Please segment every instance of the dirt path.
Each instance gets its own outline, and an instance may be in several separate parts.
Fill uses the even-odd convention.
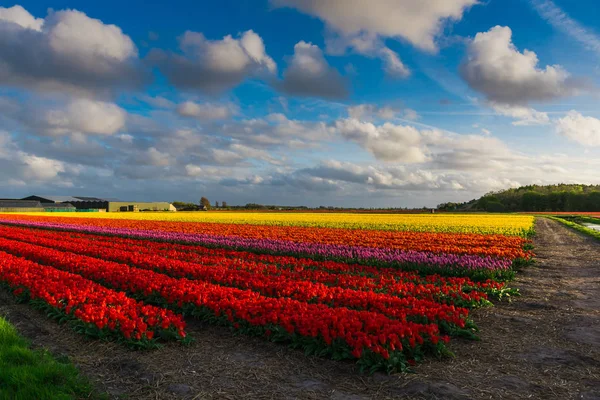
[[[133,352],[115,344],[90,341],[48,320],[41,314],[25,305],[16,305],[6,293],[0,291],[0,315],[4,315],[37,345],[47,347],[56,353],[68,355],[101,390],[109,392],[114,398],[141,399],[348,399],[352,400],[398,398],[456,399],[600,399],[600,244],[553,221],[538,218],[536,246],[538,264],[525,270],[512,285],[521,289],[522,296],[512,303],[476,311],[473,315],[481,330],[481,342],[453,340],[451,347],[458,357],[450,360],[429,360],[418,366],[415,374],[365,376],[358,374],[353,365],[304,356],[301,352],[253,338],[234,335],[225,329],[211,327],[192,322],[189,331],[198,340],[190,348],[172,344],[153,352]]]

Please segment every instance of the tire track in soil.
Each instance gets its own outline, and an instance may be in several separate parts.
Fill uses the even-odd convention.
[[[10,295],[0,290],[0,312],[37,346],[47,347],[56,354],[67,355],[101,391],[107,391],[111,398],[146,399],[393,399],[600,399],[600,244],[551,220],[538,218],[536,224],[537,236],[535,240],[537,264],[523,271],[511,285],[521,289],[522,295],[511,303],[500,303],[495,307],[474,311],[473,317],[481,329],[481,341],[452,340],[451,347],[458,357],[441,361],[428,359],[416,368],[416,374],[360,376],[352,364],[308,357],[299,352],[255,338],[234,335],[227,330],[190,321],[189,331],[197,340],[190,348],[170,343],[157,351],[135,352],[115,344],[89,340],[49,320],[41,313],[26,305],[16,304]]]

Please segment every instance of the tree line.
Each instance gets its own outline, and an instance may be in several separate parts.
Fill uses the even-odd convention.
[[[488,193],[480,198],[464,203],[445,203],[438,205],[438,209],[444,211],[472,211],[505,212],[523,211],[530,212],[551,212],[600,211],[600,185],[562,184],[555,185],[530,185],[494,192]]]

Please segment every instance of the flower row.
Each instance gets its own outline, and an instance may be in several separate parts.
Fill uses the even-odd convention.
[[[402,250],[422,251],[435,253],[465,254],[509,258],[531,258],[532,253],[522,248],[531,242],[523,237],[496,234],[492,235],[401,231],[387,231],[329,228],[313,228],[293,226],[283,226],[201,223],[183,223],[164,221],[141,221],[122,219],[61,218],[41,216],[20,216],[12,215],[13,219],[98,226],[109,228],[124,228],[193,234],[205,234],[221,236],[232,236],[250,239],[267,239],[305,243],[314,243],[334,245],[344,245]]]
[[[324,284],[288,279],[280,275],[275,276],[222,268],[213,268],[197,264],[132,256],[127,252],[97,248],[99,251],[69,242],[36,238],[36,245],[78,254],[89,254],[144,269],[148,269],[164,273],[174,277],[184,277],[194,280],[199,280],[219,285],[252,290],[269,297],[284,297],[306,302],[327,304],[333,307],[344,307],[377,312],[395,319],[420,321],[424,320],[438,323],[443,326],[449,325],[455,330],[465,329],[468,313],[466,309],[436,302],[442,295],[440,287],[432,285],[427,286],[397,283],[388,288],[394,295],[369,291],[360,291],[338,287],[331,287]],[[478,305],[486,298],[485,294],[475,291],[464,295],[472,305]],[[416,297],[412,293],[429,297],[424,299]],[[0,246],[9,244],[13,241],[0,242]],[[360,281],[362,277],[352,277]]]
[[[472,255],[438,254],[428,252],[406,251],[387,249],[340,245],[332,245],[313,243],[303,243],[266,239],[252,239],[228,236],[206,235],[200,234],[196,235],[162,231],[116,228],[47,222],[21,221],[10,219],[1,219],[0,223],[36,227],[139,238],[166,241],[190,243],[210,247],[217,247],[266,253],[271,254],[300,256],[323,260],[331,260],[397,268],[405,270],[414,270],[424,274],[438,273],[450,276],[472,276],[481,279],[510,275],[512,262],[510,259]]]
[[[77,275],[33,262],[4,252],[0,252],[0,282],[13,290],[13,294],[42,306],[52,315],[64,321],[70,321],[76,329],[97,337],[113,337],[141,347],[153,347],[157,337],[183,339],[186,335],[184,330],[185,324],[182,317],[162,308],[147,305],[128,297],[124,293],[115,291]]]
[[[333,307],[344,307],[377,312],[395,319],[436,322],[441,326],[448,326],[457,331],[466,327],[468,313],[466,309],[437,302],[441,298],[452,299],[437,286],[395,283],[385,288],[394,294],[333,287],[320,283],[290,279],[280,275],[266,275],[226,268],[222,266],[216,268],[203,265],[144,256],[140,257],[129,252],[92,246],[83,246],[79,244],[65,241],[35,238],[37,245],[78,254],[83,254],[123,263],[143,269],[148,269],[167,274],[174,277],[184,277],[194,280],[199,280],[224,286],[248,289],[269,297],[284,297],[306,302],[327,304]],[[487,298],[484,293],[474,291],[468,294],[462,293],[466,299],[455,299],[471,305],[478,305]],[[365,279],[361,277],[351,277],[358,281]],[[26,238],[14,238],[27,241]]]
[[[441,334],[437,325],[424,321],[420,323],[389,317],[378,312],[354,310],[348,308],[309,303],[288,298],[277,298],[267,297],[253,291],[215,285],[207,282],[193,281],[184,278],[178,279],[154,272],[125,265],[11,240],[0,239],[0,249],[48,265],[77,274],[115,289],[128,292],[143,299],[152,299],[168,307],[218,323],[223,323],[247,333],[264,335],[276,341],[285,340],[296,346],[336,358],[358,359],[362,366],[383,368],[387,370],[404,369],[407,365],[408,360],[421,357],[424,352],[444,353],[445,349],[443,342],[449,339]]]
[[[525,236],[532,232],[534,217],[525,215],[461,214],[363,214],[341,213],[330,214],[326,213],[274,213],[222,212],[205,212],[203,213],[103,213],[82,215],[77,213],[64,213],[60,215],[72,219],[92,219],[104,221],[125,219],[132,223],[137,222],[141,224],[158,222],[162,221],[185,225],[180,223],[234,224],[245,225],[282,226],[297,226],[313,228],[336,228],[360,230],[435,232],[493,234]]]
[[[247,286],[250,279],[278,279],[268,290],[279,292],[276,288],[283,281],[311,282],[348,289],[383,292],[401,297],[412,296],[424,299],[449,301],[470,306],[488,304],[485,292],[494,293],[504,289],[506,284],[492,281],[474,283],[467,278],[453,278],[436,275],[421,277],[413,273],[387,268],[380,268],[331,262],[325,262],[287,257],[258,255],[251,253],[209,249],[194,246],[174,245],[167,247],[160,243],[114,237],[109,240],[101,236],[82,234],[71,234],[61,231],[34,230],[27,228],[0,226],[0,236],[103,259],[108,259],[138,267],[151,269],[177,277],[206,280],[221,284],[225,282],[240,282],[236,286]]]

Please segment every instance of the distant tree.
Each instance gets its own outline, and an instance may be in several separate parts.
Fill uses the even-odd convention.
[[[222,204],[222,208],[227,208],[227,203],[225,201],[221,201],[223,202],[220,204]]]
[[[245,206],[246,209],[263,209],[268,208],[265,206],[260,204],[254,203],[247,203]]]
[[[505,211],[532,211],[536,212],[577,211],[600,211],[600,185],[565,184],[560,183],[552,185],[530,185],[487,193],[482,197],[465,204],[469,205],[468,210],[502,210],[497,203],[501,204]]]
[[[187,204],[188,203],[177,201],[172,202],[173,206],[179,209],[181,208],[181,209],[185,207]]]
[[[219,208],[219,203],[217,200],[215,203],[215,208]]]
[[[200,200],[200,205],[204,206],[205,209],[209,209],[211,206],[210,202],[206,197],[202,197]]]
[[[184,202],[176,201],[175,200],[172,204],[177,210],[184,211],[195,211],[199,209],[199,207],[197,204]]]
[[[446,203],[442,203],[437,206],[437,209],[441,211],[455,211],[459,209],[459,207],[463,206],[466,203],[458,203],[448,202]]]
[[[503,204],[498,201],[488,201],[486,205],[485,211],[490,212],[505,212],[506,208]]]

